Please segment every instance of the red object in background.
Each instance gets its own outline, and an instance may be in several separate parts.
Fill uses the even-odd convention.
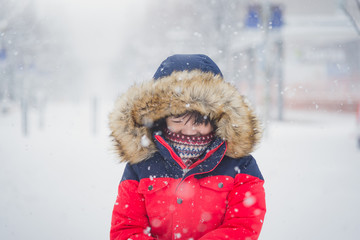
[[[357,106],[356,116],[357,126],[357,139],[358,147],[360,150],[360,101]]]

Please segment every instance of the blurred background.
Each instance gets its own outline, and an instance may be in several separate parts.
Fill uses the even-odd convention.
[[[171,54],[182,53],[200,53],[209,55],[219,66],[226,80],[234,84],[249,100],[264,124],[264,139],[254,153],[265,179],[268,210],[260,239],[358,239],[360,234],[359,208],[360,194],[356,187],[360,181],[360,30],[360,0],[354,0],[196,0],[151,1],[139,0],[0,0],[0,239],[108,239],[112,209],[124,166],[119,163],[108,136],[107,117],[116,98],[134,83],[150,80],[161,61]]]

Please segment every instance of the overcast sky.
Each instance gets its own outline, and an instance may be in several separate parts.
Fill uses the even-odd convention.
[[[83,57],[88,61],[90,56],[96,56],[91,61],[103,61],[112,56],[117,49],[113,49],[120,45],[123,37],[126,36],[127,32],[137,21],[141,19],[145,5],[143,0],[88,0],[35,0],[37,9],[40,16],[45,17],[53,21],[62,26],[62,27],[68,35],[67,38],[74,46],[80,58]]]

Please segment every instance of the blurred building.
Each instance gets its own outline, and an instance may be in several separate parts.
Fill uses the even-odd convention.
[[[151,77],[152,72],[166,56],[176,53],[204,53],[210,55],[220,66],[227,81],[234,82],[245,95],[264,112],[269,116],[281,118],[283,110],[291,108],[313,110],[355,111],[356,105],[359,101],[360,81],[359,63],[360,65],[359,36],[351,20],[342,7],[343,1],[335,0],[300,1],[294,0],[225,1],[221,0],[212,1],[202,0],[196,1],[185,0],[172,2],[154,1],[148,4],[142,25],[135,26],[132,33],[127,34],[129,41],[121,51],[121,58],[116,65],[126,66],[120,74],[131,78],[139,75],[137,69],[141,69]],[[143,59],[151,59],[151,63]]]
[[[350,1],[310,1],[288,1],[288,9],[287,13],[288,23],[288,27],[284,29],[284,37],[286,40],[286,45],[287,59],[284,73],[288,82],[289,90],[286,95],[288,107],[303,107],[315,109],[321,108],[321,109],[341,111],[355,111],[357,105],[360,101],[360,42],[358,30],[353,23],[353,17],[359,19],[356,15],[348,15],[345,8],[353,7],[358,14],[360,11],[354,0]]]
[[[259,34],[259,27],[245,29],[243,38],[249,41],[242,41],[237,50],[241,51],[246,48],[247,58],[234,68],[247,68],[240,80],[240,88],[246,89],[253,94],[256,102],[263,106],[267,104],[274,110],[282,105],[286,108],[314,110],[343,111],[355,111],[360,101],[360,43],[358,31],[354,22],[360,20],[358,16],[360,9],[355,1],[334,1],[325,0],[313,1],[280,0],[276,1],[260,1],[254,4],[250,4],[249,11],[255,6],[261,9],[260,14],[269,20],[268,28]],[[282,26],[271,28],[272,7],[279,6],[282,14]],[[349,15],[346,9],[354,11]],[[264,20],[260,20],[260,24],[264,24]]]

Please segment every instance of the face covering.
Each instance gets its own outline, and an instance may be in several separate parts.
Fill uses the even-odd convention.
[[[187,167],[191,166],[195,162],[197,161],[200,156],[206,149],[210,144],[214,138],[214,134],[212,131],[209,135],[195,136],[190,136],[172,132],[166,127],[164,130],[164,137],[184,162]]]

